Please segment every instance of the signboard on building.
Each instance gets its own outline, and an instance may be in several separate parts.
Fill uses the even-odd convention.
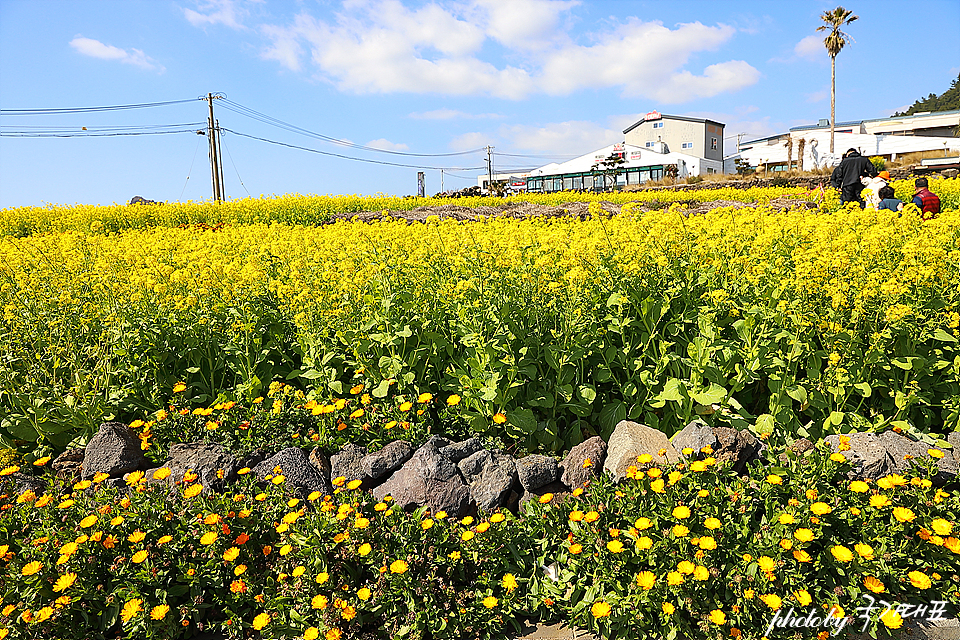
[[[653,111],[647,113],[644,118],[645,121],[658,120],[662,118],[662,114],[657,111]]]
[[[623,152],[624,150],[624,143],[615,143],[612,150],[614,153]]]

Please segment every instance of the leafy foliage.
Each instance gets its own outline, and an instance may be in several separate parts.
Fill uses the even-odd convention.
[[[926,98],[918,99],[904,112],[895,113],[894,116],[903,116],[912,115],[919,112],[934,112],[943,111],[960,110],[960,73],[957,78],[951,82],[950,88],[940,95],[930,93]]]

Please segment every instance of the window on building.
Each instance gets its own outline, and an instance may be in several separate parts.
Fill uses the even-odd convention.
[[[653,124],[653,128],[655,129],[659,128],[663,128],[664,123],[662,121],[660,122],[654,122]]]
[[[718,148],[718,140],[716,137],[712,137],[711,140],[711,150],[717,150]]]
[[[573,178],[573,189],[578,189],[578,190],[583,188],[583,178],[578,176]]]
[[[645,147],[648,148],[649,148],[653,147],[655,143],[651,141],[649,141],[645,143]]]
[[[685,142],[680,146],[684,149],[692,148],[693,147],[693,143],[691,142]]]

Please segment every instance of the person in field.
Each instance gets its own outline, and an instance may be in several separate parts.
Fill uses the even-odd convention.
[[[884,170],[874,177],[864,177],[860,179],[864,186],[862,194],[867,205],[878,209],[881,199],[879,195],[880,190],[888,184],[890,180],[890,175],[888,171]]]
[[[888,185],[886,185],[879,189],[878,195],[880,199],[879,205],[876,207],[879,211],[884,209],[898,212],[902,210],[904,205],[895,195],[894,189]]]
[[[873,177],[877,176],[877,170],[870,160],[860,155],[858,150],[851,148],[845,153],[841,162],[834,170],[831,177],[831,184],[841,192],[841,205],[850,202],[858,202],[861,208],[865,208],[865,203],[861,195],[864,186],[860,179],[864,177]]]
[[[938,196],[929,190],[927,178],[922,177],[915,180],[915,193],[912,202],[921,210],[923,219],[931,219],[940,213],[941,204]]]

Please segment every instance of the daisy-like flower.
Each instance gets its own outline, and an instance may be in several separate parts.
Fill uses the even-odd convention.
[[[408,569],[408,565],[405,561],[401,560],[396,560],[390,564],[390,572],[394,574],[401,574],[405,573]]]
[[[151,619],[158,621],[164,619],[170,609],[169,605],[163,604],[156,606],[152,608],[150,615]]]
[[[270,615],[264,612],[257,615],[254,619],[252,625],[255,630],[259,631],[266,627],[271,621]]]
[[[73,584],[77,577],[77,573],[67,573],[59,577],[53,588],[53,592],[63,592]]]
[[[121,617],[124,623],[128,622],[142,610],[143,599],[135,598],[125,603],[121,612]]]
[[[591,612],[594,618],[608,617],[611,612],[611,606],[607,603],[603,601],[595,601],[591,607]]]

